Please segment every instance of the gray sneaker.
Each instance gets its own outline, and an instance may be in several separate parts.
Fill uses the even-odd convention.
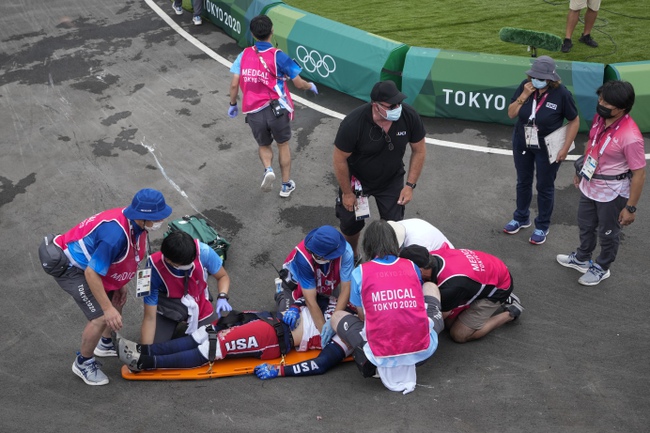
[[[80,364],[78,362],[78,357],[80,354],[79,351],[72,365],[72,371],[84,381],[87,385],[104,385],[109,383],[109,379],[100,369],[101,365],[93,357]]]
[[[121,362],[126,365],[132,371],[141,371],[137,364],[140,357],[140,348],[138,344],[132,341],[128,340],[124,338],[118,333],[116,333],[115,338],[117,343],[118,351],[118,356]]]
[[[524,308],[519,298],[512,292],[504,303],[503,307],[505,311],[508,311],[511,317],[515,320],[519,317],[524,310]]]
[[[98,357],[117,357],[117,352],[113,343],[111,343],[108,345],[105,344],[100,340],[98,344],[94,350],[94,355]]]
[[[610,276],[610,270],[603,270],[597,263],[593,263],[587,272],[578,280],[579,284],[587,286],[593,286],[599,284],[603,280]]]
[[[591,261],[581,261],[577,260],[575,251],[567,255],[565,254],[560,254],[556,256],[557,262],[563,266],[575,269],[584,274],[589,270],[591,265]]]

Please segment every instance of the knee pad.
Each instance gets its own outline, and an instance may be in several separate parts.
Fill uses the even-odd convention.
[[[368,360],[362,347],[365,346],[366,342],[364,342],[363,345],[357,346],[355,347],[352,355],[355,362],[359,370],[364,378],[373,377],[376,373],[377,367]]]

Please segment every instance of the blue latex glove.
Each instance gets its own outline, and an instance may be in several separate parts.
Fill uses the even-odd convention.
[[[289,326],[292,331],[296,328],[297,322],[300,316],[300,312],[298,308],[296,307],[290,307],[285,313],[283,317],[283,322]]]
[[[265,363],[260,365],[259,365],[254,368],[254,372],[260,380],[264,380],[276,378],[279,374],[279,370],[276,366]]]
[[[335,334],[334,330],[332,328],[330,319],[328,319],[323,326],[321,333],[321,347],[324,348],[330,341]]]
[[[228,116],[231,118],[235,118],[238,114],[238,106],[236,105],[233,106],[231,105],[228,110]]]
[[[318,91],[316,85],[312,82],[309,84],[311,85],[309,90],[311,90],[314,94],[318,95]]]
[[[232,308],[226,299],[222,298],[217,299],[216,308],[216,313],[217,313],[220,318],[221,316],[221,312],[224,311],[232,311]]]

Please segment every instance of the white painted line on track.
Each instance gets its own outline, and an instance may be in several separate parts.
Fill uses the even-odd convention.
[[[155,12],[173,29],[188,41],[209,56],[230,70],[232,63],[212,50],[182,28],[152,0],[145,0],[146,4]],[[460,143],[435,139],[426,137],[426,143],[439,146],[491,154],[507,155],[512,156],[512,151],[507,149],[490,148],[482,146]],[[292,95],[292,99],[316,111],[331,117],[341,120],[345,117],[345,115],[329,109],[306,99],[296,95]],[[566,159],[572,161],[577,159],[580,155],[568,155]],[[650,159],[650,154],[646,154],[646,159]]]

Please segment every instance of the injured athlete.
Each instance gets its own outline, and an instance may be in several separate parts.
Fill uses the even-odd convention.
[[[279,376],[303,376],[321,374],[345,359],[353,351],[336,335],[325,348],[321,348],[320,334],[311,317],[307,307],[300,307],[300,321],[292,332],[288,326],[268,312],[250,312],[240,313],[233,311],[213,325],[203,326],[190,335],[161,343],[142,345],[126,339],[116,333],[115,338],[119,359],[133,372],[156,369],[173,369],[198,367],[219,359],[245,357],[266,360],[277,359],[293,350],[303,352],[312,349],[323,349],[316,358],[293,365],[275,366],[263,364],[255,368],[256,375],[261,379],[268,379]]]

